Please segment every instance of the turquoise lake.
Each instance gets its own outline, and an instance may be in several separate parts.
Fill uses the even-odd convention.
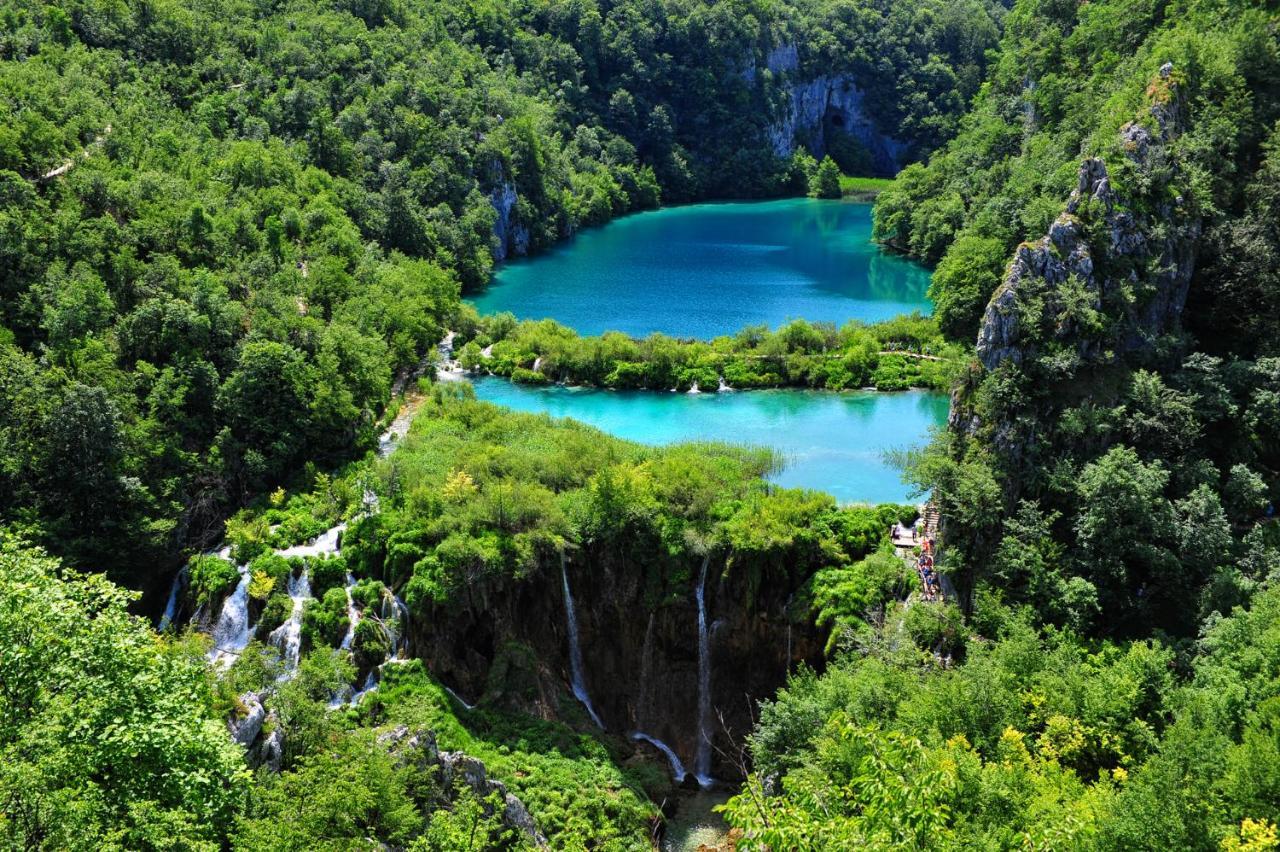
[[[788,199],[778,201],[700,204],[635,214],[587,231],[539,256],[501,265],[486,290],[469,298],[482,313],[509,311],[524,319],[552,318],[589,336],[615,329],[640,338],[655,331],[681,337],[711,338],[762,323],[774,328],[793,318],[842,324],[851,319],[873,322],[916,311],[929,314],[931,306],[925,295],[931,273],[913,262],[881,252],[871,241],[871,205],[852,201]]]
[[[884,459],[884,451],[918,445],[927,440],[929,429],[944,424],[949,406],[946,395],[912,391],[896,393],[771,390],[697,394],[598,390],[557,386],[521,386],[499,378],[481,378],[474,382],[478,398],[518,410],[572,418],[628,440],[654,445],[693,440],[715,440],[772,447],[782,454],[788,465],[772,479],[781,485],[826,491],[842,502],[906,502],[912,499],[897,470]]]

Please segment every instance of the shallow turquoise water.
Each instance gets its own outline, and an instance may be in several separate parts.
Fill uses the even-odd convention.
[[[871,241],[871,205],[857,202],[788,199],[768,202],[698,204],[636,214],[581,233],[572,240],[534,258],[501,265],[488,289],[470,299],[482,313],[508,311],[527,319],[552,318],[587,335],[616,329],[638,337],[657,330],[674,336],[706,338],[733,333],[748,325],[765,324],[774,327],[795,318],[841,324],[850,319],[877,321],[914,311],[931,312],[926,296],[929,271],[905,259],[882,253]]]
[[[906,502],[911,494],[898,473],[884,458],[885,451],[924,443],[930,428],[944,424],[949,406],[945,395],[920,392],[883,393],[782,390],[693,394],[661,392],[639,392],[517,385],[499,378],[483,378],[474,382],[478,398],[518,410],[570,417],[626,439],[653,445],[692,440],[716,440],[773,447],[782,453],[789,464],[774,480],[783,485],[826,491],[842,502]]]

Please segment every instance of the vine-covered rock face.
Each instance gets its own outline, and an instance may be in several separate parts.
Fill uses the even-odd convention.
[[[1120,129],[1120,148],[1129,162],[1123,164],[1133,190],[1116,193],[1105,161],[1091,157],[1081,163],[1077,186],[1045,237],[1018,247],[1002,282],[989,301],[977,338],[977,357],[990,372],[1007,359],[1019,366],[1047,352],[1074,349],[1075,358],[1065,364],[1069,368],[1149,348],[1159,337],[1177,331],[1195,266],[1196,244],[1201,232],[1201,217],[1181,194],[1169,195],[1178,177],[1177,163],[1171,161],[1168,145],[1180,132],[1179,92],[1167,63],[1150,89],[1153,130],[1142,122],[1130,122]],[[1105,312],[1116,320],[1106,324],[1092,322],[1090,316]]]
[[[579,629],[585,687],[607,731],[624,736],[639,731],[669,744],[687,769],[693,771],[699,730],[698,621],[696,595],[700,564],[665,565],[666,577],[680,576],[663,596],[664,579],[629,555],[591,550],[570,555],[567,567]],[[593,724],[570,690],[570,666],[564,601],[558,564],[546,564],[540,572],[521,581],[485,591],[474,588],[466,604],[440,608],[414,620],[412,648],[434,674],[466,699],[587,725]],[[802,662],[821,668],[826,632],[803,619],[792,625],[787,616],[807,579],[738,563],[726,570],[723,555],[711,555],[704,596],[709,637],[712,750],[711,775],[725,779],[741,777],[737,757],[758,713],[757,702],[776,693],[792,666]]]

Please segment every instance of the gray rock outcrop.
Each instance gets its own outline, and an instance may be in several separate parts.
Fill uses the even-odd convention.
[[[1169,177],[1153,178],[1153,174],[1178,175],[1167,146],[1180,130],[1178,94],[1167,63],[1157,81],[1166,91],[1148,109],[1155,126],[1136,120],[1120,129],[1120,146],[1135,173],[1153,184],[1137,197],[1117,198],[1104,160],[1090,157],[1080,164],[1077,183],[1064,208],[1042,239],[1018,246],[1004,279],[989,301],[977,338],[977,356],[987,370],[994,370],[1007,360],[1018,366],[1042,354],[1046,347],[1074,349],[1076,365],[1147,349],[1160,337],[1178,330],[1195,264],[1195,248],[1201,232],[1200,216],[1182,196],[1168,197]],[[1090,313],[1105,315],[1105,323],[1089,322]],[[1058,363],[1070,369],[1070,361],[1059,358]]]
[[[266,716],[266,711],[258,695],[250,692],[240,696],[239,702],[245,709],[245,715],[241,716],[237,714],[228,720],[228,728],[234,741],[243,748],[249,748],[260,735]]]
[[[497,215],[494,224],[494,238],[493,256],[496,261],[500,262],[511,256],[521,256],[527,254],[529,248],[530,236],[528,227],[520,222],[516,213],[516,208],[519,198],[515,185],[508,180],[504,180],[491,190],[488,197]]]
[[[784,106],[781,114],[768,130],[770,144],[778,157],[788,157],[801,145],[819,159],[827,153],[833,135],[842,132],[852,135],[867,149],[878,174],[894,175],[906,163],[908,145],[880,131],[866,108],[864,93],[850,75],[818,76],[808,81],[792,80],[787,83]],[[769,56],[771,69],[775,63],[779,69],[791,69],[796,67],[792,52]]]
[[[525,805],[518,797],[508,791],[503,783],[489,778],[485,764],[480,760],[462,752],[441,752],[432,731],[412,730],[402,725],[378,735],[378,741],[403,765],[411,765],[420,772],[438,767],[445,797],[451,796],[458,785],[464,785],[471,790],[482,800],[496,794],[502,803],[501,819],[505,827],[518,831],[535,847],[541,849],[549,848],[548,842]]]

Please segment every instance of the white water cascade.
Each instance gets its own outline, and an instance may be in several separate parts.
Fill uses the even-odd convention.
[[[565,601],[567,630],[569,642],[571,685],[573,693],[583,705],[596,725],[603,730],[605,726],[596,712],[590,699],[583,676],[584,665],[579,640],[577,620],[572,595],[570,589],[563,552],[560,556],[564,597]]]
[[[356,584],[356,581],[352,574],[348,572],[345,577],[345,591],[347,603],[348,628],[340,645],[340,649],[346,651],[350,650],[354,639],[356,629],[360,619],[360,611],[355,605],[352,591]]]
[[[406,650],[407,640],[408,609],[401,599],[385,588],[381,602],[379,612],[382,627],[388,641],[389,650],[387,660],[391,660],[401,658]]]
[[[710,677],[711,671],[709,631],[707,621],[705,601],[705,587],[710,557],[708,553],[702,564],[696,595],[698,618],[698,734],[695,755],[695,776],[702,787],[709,787],[713,782],[711,775],[711,694]]]
[[[344,522],[338,524],[322,533],[310,542],[276,551],[277,555],[285,558],[296,557],[311,557],[332,555],[339,552],[341,536],[348,525]]]
[[[290,575],[288,582],[288,594],[292,602],[291,612],[287,620],[269,634],[269,641],[280,650],[284,664],[284,671],[280,678],[285,679],[293,676],[300,662],[301,648],[301,634],[303,614],[306,603],[312,597],[308,575],[305,568],[294,575]]]
[[[247,566],[239,566],[240,580],[232,593],[225,599],[217,621],[212,631],[213,647],[209,654],[210,661],[216,665],[229,666],[248,644],[250,639],[249,608],[249,591],[250,573]]]
[[[688,772],[674,751],[667,744],[656,738],[642,732],[632,732],[631,739],[635,741],[644,741],[661,751],[667,758],[670,764],[674,780],[678,783],[682,782],[687,776]]]

